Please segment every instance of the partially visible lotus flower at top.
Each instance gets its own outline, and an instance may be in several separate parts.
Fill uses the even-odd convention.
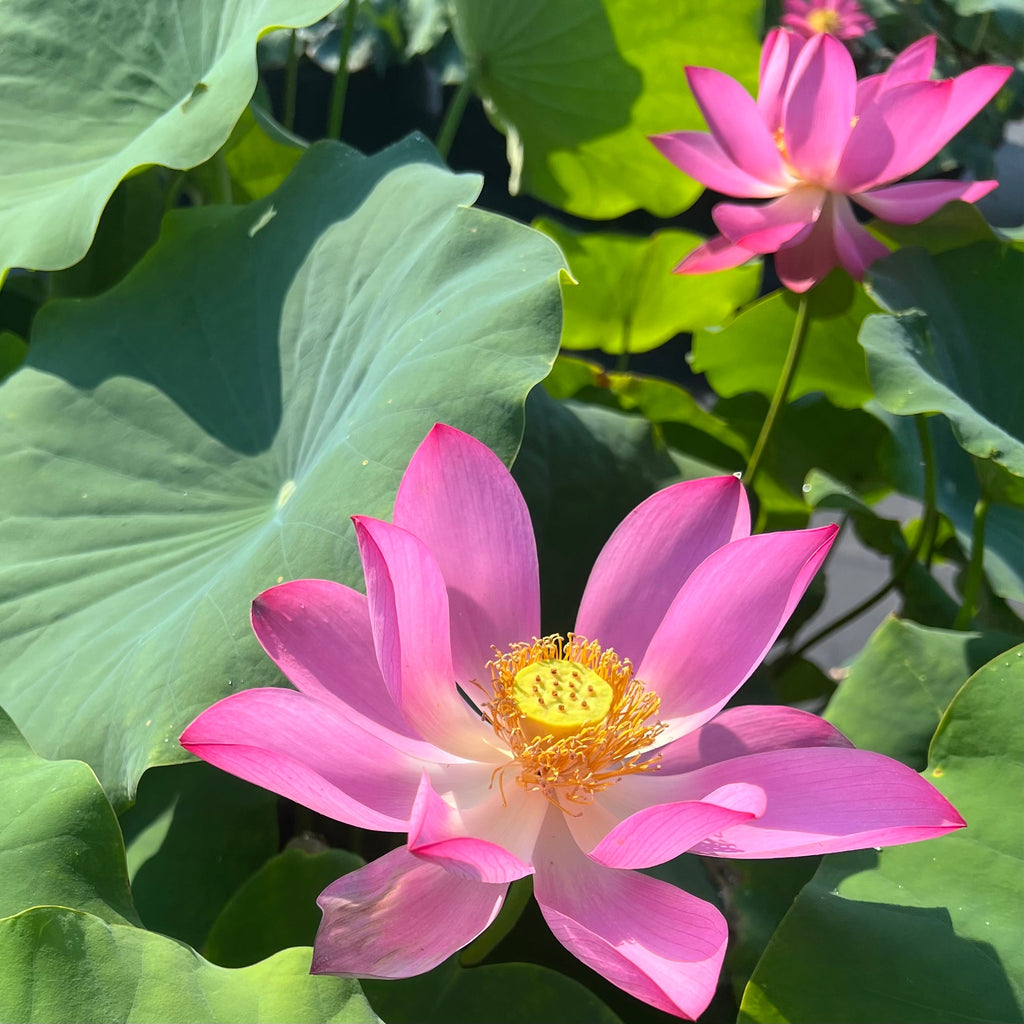
[[[844,40],[859,38],[875,28],[875,23],[861,8],[855,0],[785,0],[781,23],[807,39],[819,33],[827,33]]]
[[[313,972],[396,979],[428,971],[480,934],[496,916],[510,882],[531,874],[539,907],[557,939],[584,963],[641,1000],[689,1020],[698,1017],[714,994],[726,944],[727,924],[717,909],[682,890],[636,871],[690,851],[710,857],[768,858],[898,844],[945,834],[964,823],[947,801],[913,770],[882,755],[854,749],[840,732],[816,716],[783,706],[723,708],[770,648],[834,541],[835,526],[752,536],[745,493],[734,477],[683,482],[656,493],[625,518],[596,559],[572,635],[541,638],[535,538],[523,498],[502,462],[478,440],[438,424],[415,452],[397,493],[392,523],[355,516],[367,596],[337,583],[304,579],[269,589],[254,602],[252,621],[262,646],[298,689],[253,689],[231,695],[199,715],[182,736],[182,745],[209,762],[327,815],[362,828],[407,833],[406,844],[331,884],[319,898],[324,918],[314,943]]]
[[[758,94],[756,102],[738,81],[712,68],[687,67],[687,80],[711,132],[683,131],[653,136],[651,142],[676,166],[709,188],[734,197],[773,200],[765,205],[719,203],[711,213],[721,233],[694,251],[675,270],[679,273],[703,273],[737,266],[758,254],[775,253],[775,267],[784,285],[797,293],[806,291],[839,264],[859,281],[871,263],[889,251],[857,222],[851,200],[885,222],[916,225],[952,200],[976,201],[996,187],[997,181],[964,182],[933,179],[890,185],[922,167],[993,97],[1012,71],[1008,67],[980,66],[949,80],[929,81],[935,54],[935,37],[919,40],[899,55],[886,72],[857,81],[853,60],[842,43],[827,33],[806,40],[784,29],[774,29],[762,48]]]

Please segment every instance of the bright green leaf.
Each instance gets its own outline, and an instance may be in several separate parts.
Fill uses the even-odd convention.
[[[968,822],[967,828],[939,839],[874,852],[862,851],[826,857],[773,937],[744,994],[740,1022],[816,1021],[825,1024],[860,1024],[869,1020],[898,1024],[933,1024],[937,1021],[976,1024],[1021,1020],[1023,964],[1022,959],[1022,803],[1024,738],[1020,710],[1024,694],[1021,646],[994,659],[970,678],[949,706],[932,741],[926,777],[949,799]]]
[[[289,134],[258,106],[250,104],[243,113],[224,148],[224,159],[232,180],[247,200],[259,199],[268,195],[281,185],[303,153],[301,141]]]
[[[863,319],[878,308],[864,292],[844,271],[835,271],[807,295],[810,319],[801,359],[789,395],[790,400],[819,390],[835,405],[848,408],[862,406],[872,395],[863,353],[856,340]],[[795,324],[799,298],[783,288],[756,301],[723,327],[700,330],[694,335],[691,363],[693,371],[704,373],[714,390],[723,397],[731,397],[750,390],[771,398],[777,386]]]
[[[553,242],[531,229],[471,208],[480,180],[409,160],[436,160],[430,147],[413,139],[368,159],[337,143],[309,149],[281,189],[248,208],[177,214],[155,248],[120,286],[91,301],[51,304],[39,316],[26,365],[0,386],[0,603],[0,659],[4,666],[0,697],[33,746],[47,757],[77,756],[93,766],[117,807],[128,801],[144,768],[186,759],[176,739],[194,715],[222,696],[280,678],[253,638],[247,614],[253,596],[281,580],[317,575],[357,585],[362,577],[349,514],[388,516],[401,472],[432,424],[440,419],[477,436],[508,460],[520,445],[525,395],[551,368],[560,330],[559,255]]]
[[[260,33],[270,26],[301,26],[327,15],[335,0],[256,0],[243,4],[227,0],[197,0],[172,6],[158,0],[95,0],[86,10],[68,0],[40,5],[36,0],[6,0],[0,34],[5,86],[0,122],[0,232],[0,279],[5,268],[57,269],[73,264],[86,253],[103,207],[121,179],[134,169],[153,163],[183,169],[202,163],[221,147],[253,94],[257,76],[254,45]]]
[[[331,883],[344,874],[361,866],[364,861],[356,855],[345,850],[329,849],[309,852],[301,848],[290,848],[269,860],[240,888],[215,921],[204,948],[207,958],[221,966],[240,967],[255,963],[291,946],[312,945],[321,917],[316,897]]]
[[[21,736],[11,719],[0,709],[0,918],[46,902],[85,910],[115,924],[139,923],[128,887],[123,844],[116,817],[93,772],[79,761],[46,761],[35,754]],[[0,1019],[14,1020],[19,1018],[0,1013]]]
[[[678,334],[721,322],[758,293],[762,267],[755,263],[717,273],[698,276],[672,274],[682,257],[704,240],[698,235],[678,230],[663,230],[647,238],[621,234],[576,231],[542,217],[533,224],[558,242],[577,284],[563,282],[564,322],[562,340],[563,349],[599,349],[610,354],[641,353],[657,347]]]
[[[702,188],[659,154],[646,138],[649,134],[706,127],[687,86],[683,71],[687,64],[719,68],[754,91],[757,79],[761,5],[750,0],[720,0],[714,4],[683,0],[660,4],[635,0],[454,0],[454,32],[494,123],[507,135],[512,192],[522,189],[567,212],[596,219],[611,219],[641,206],[659,216],[673,216],[694,202]]]
[[[225,1024],[377,1024],[377,1019],[354,980],[309,975],[311,952],[308,948],[289,949],[255,966],[233,971],[210,964],[188,947],[166,937],[139,929],[109,924],[90,915],[53,907],[40,907],[0,921],[0,1020],[78,1024],[83,1021],[99,1024],[150,1024],[155,1021],[197,1021]]]
[[[874,750],[900,760],[919,771],[927,764],[928,746],[945,709],[967,676],[1015,643],[1011,637],[998,634],[931,629],[912,622],[890,617],[879,627],[850,667],[823,716],[846,734],[859,747]]]

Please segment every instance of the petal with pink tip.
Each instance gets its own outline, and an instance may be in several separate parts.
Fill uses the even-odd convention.
[[[665,882],[638,873],[605,868],[587,859],[557,821],[537,860],[534,890],[541,911],[556,938],[576,957],[617,986],[653,1006],[689,1020],[697,1020],[714,995],[727,941],[727,923],[715,907]]]
[[[666,740],[694,730],[712,718],[746,680],[767,653],[826,556],[838,530],[834,525],[811,530],[761,534],[734,541],[710,555],[691,575],[671,605],[658,628],[636,673],[662,699],[658,718],[669,723]]]
[[[482,933],[498,914],[508,885],[469,881],[414,856],[401,847],[332,883],[317,899],[324,915],[315,939],[311,973],[386,979],[411,977],[430,970]]]
[[[542,796],[527,793],[518,786],[510,788],[507,799],[494,792],[484,804],[467,810],[450,805],[434,789],[428,776],[424,773],[412,812],[409,828],[408,849],[416,856],[437,864],[458,876],[482,882],[510,882],[533,872],[530,861],[536,837],[549,806]]]
[[[745,705],[725,710],[703,726],[658,749],[659,778],[694,771],[707,765],[757,752],[789,748],[835,746],[847,748],[854,746],[839,730],[818,716],[792,707]],[[630,783],[628,779],[622,781],[616,790]]]
[[[712,765],[683,777],[696,793],[712,786],[744,781],[761,786],[767,795],[767,808],[762,816],[733,826],[697,845],[692,852],[715,857],[762,858],[831,853],[877,846],[898,845],[936,837],[965,826],[962,817],[934,787],[906,765],[875,752],[830,747],[781,750],[753,754]]]
[[[862,280],[867,268],[875,261],[889,254],[890,250],[882,243],[867,232],[857,221],[850,203],[844,196],[835,196],[832,203],[833,227],[833,243],[841,266],[856,280]]]
[[[773,29],[766,38],[761,51],[757,104],[765,124],[772,132],[781,125],[782,99],[797,56],[803,45],[803,40],[798,36],[781,29]]]
[[[817,220],[829,195],[822,189],[812,187],[797,189],[769,203],[757,206],[721,203],[714,207],[713,216],[716,226],[736,245],[761,253],[771,253],[809,229],[810,225]]]
[[[180,742],[185,749],[221,769],[337,820],[373,830],[402,831],[406,829],[425,762],[397,749],[361,727],[342,704],[328,703],[290,690],[269,688],[243,691],[218,702],[199,715],[183,732]]]
[[[754,99],[739,82],[724,73],[712,68],[686,67],[688,82],[712,135],[726,156],[737,166],[767,185],[785,187],[790,177],[769,129],[766,125]]]
[[[486,663],[493,656],[492,644],[504,648],[512,642],[536,636],[540,629],[539,580],[534,533],[523,496],[502,461],[477,439],[440,423],[432,429],[416,451],[403,476],[394,507],[393,523],[411,532],[425,544],[440,568],[448,594],[452,659],[456,680],[465,686],[475,680],[489,686]]]
[[[582,598],[575,630],[638,664],[666,610],[690,574],[713,551],[750,532],[749,508],[744,488],[734,476],[681,482],[658,492],[637,506],[618,526],[596,560]]]
[[[715,236],[707,242],[695,249],[679,264],[674,268],[673,272],[679,274],[709,273],[739,266],[755,258],[758,254],[733,244],[723,236]]]
[[[388,731],[413,736],[412,731],[391,699],[377,663],[365,595],[331,581],[308,579],[281,584],[262,593],[253,602],[251,619],[254,630],[263,648],[290,681],[302,692],[313,697],[340,702],[368,720],[385,726]]]
[[[765,794],[759,787],[747,784],[732,784],[718,788],[702,799],[659,804],[642,808],[612,827],[587,854],[592,860],[607,867],[619,869],[650,867],[667,861],[689,850],[704,839],[731,826],[763,814],[766,806]],[[567,821],[577,841],[581,839],[574,828],[574,818]]]
[[[780,248],[774,255],[775,269],[784,286],[796,293],[804,292],[826,277],[838,262],[832,235],[832,217],[830,207],[836,197],[830,196],[825,208],[806,237],[802,237],[794,244]]]
[[[451,659],[447,593],[439,567],[422,541],[401,527],[358,515],[354,520],[366,579],[368,603],[377,659],[391,696],[413,728],[429,742],[462,757],[480,760],[501,759],[489,741],[489,730],[458,693]]]
[[[912,82],[921,82],[929,80],[935,61],[937,38],[933,35],[916,40],[894,58],[888,69],[878,77],[882,80],[881,88],[875,92],[878,95],[896,86]],[[858,113],[863,108],[858,104]]]
[[[783,103],[783,136],[789,161],[803,179],[816,184],[825,184],[832,178],[849,138],[856,96],[856,73],[851,57],[844,46],[829,34],[820,34],[807,42],[798,55],[788,82]]]
[[[956,200],[973,203],[997,187],[998,181],[965,182],[941,180],[930,180],[900,184],[853,195],[852,199],[882,220],[895,224],[916,224],[935,213],[949,202]]]
[[[711,135],[705,132],[682,131],[651,136],[649,140],[663,155],[681,170],[707,187],[726,195],[755,198],[768,198],[776,196],[783,190],[783,186],[766,184],[733,163]]]
[[[940,139],[939,146],[943,145],[965,126],[996,94],[1011,74],[1013,69],[1007,66],[984,65],[971,69],[953,79],[953,94],[938,134]]]
[[[891,89],[864,110],[853,128],[842,160],[835,174],[833,187],[836,192],[856,193],[914,172],[936,153],[945,140],[939,138],[939,131],[952,95],[952,84],[949,80],[941,82],[913,82]]]

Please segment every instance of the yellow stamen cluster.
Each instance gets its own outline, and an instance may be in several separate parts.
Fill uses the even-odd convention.
[[[595,793],[608,788],[621,776],[657,769],[658,757],[644,754],[666,726],[653,720],[660,707],[660,698],[636,679],[630,662],[584,638],[571,634],[566,638],[553,636],[513,645],[506,654],[495,649],[495,658],[487,664],[492,674],[494,699],[483,706],[484,716],[513,754],[512,763],[495,771],[501,784],[505,770],[518,767],[517,783],[527,791],[540,792],[559,807],[561,798],[576,804],[590,804]]]
[[[814,32],[819,33],[839,34],[843,27],[843,20],[840,14],[834,10],[819,8],[808,13],[806,21]]]

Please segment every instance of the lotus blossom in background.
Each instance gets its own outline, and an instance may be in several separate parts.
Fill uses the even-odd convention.
[[[726,943],[727,925],[717,908],[667,883],[637,872],[688,851],[711,857],[769,858],[900,844],[941,835],[964,825],[954,808],[912,769],[879,754],[855,749],[841,733],[816,716],[787,707],[724,707],[769,650],[836,538],[836,526],[751,536],[746,492],[735,477],[687,481],[664,489],[643,502],[622,522],[596,559],[572,634],[541,638],[536,544],[525,502],[504,464],[478,440],[438,424],[417,449],[402,478],[391,522],[354,517],[367,594],[324,580],[301,580],[274,587],[256,598],[251,621],[263,647],[297,689],[255,688],[231,695],[199,715],[180,738],[183,746],[208,762],[326,815],[362,828],[407,833],[406,844],[331,884],[318,899],[324,915],[314,946],[313,972],[396,979],[428,971],[480,934],[497,915],[510,882],[532,874],[536,899],[556,938],[580,960],[640,1000],[687,1019],[697,1018],[715,991]]]
[[[886,72],[857,81],[854,63],[846,48],[830,34],[817,34],[808,41],[784,29],[775,29],[766,37],[761,56],[757,101],[737,81],[714,68],[687,67],[687,80],[711,131],[682,131],[653,136],[651,142],[677,167],[709,188],[733,197],[772,200],[764,205],[718,203],[711,213],[721,234],[699,247],[674,269],[679,273],[703,273],[737,266],[758,254],[775,253],[775,268],[785,287],[804,293],[839,264],[859,281],[870,264],[890,251],[858,223],[850,200],[890,224],[917,224],[953,200],[974,202],[996,187],[997,181],[970,182],[931,180],[892,184],[926,164],[996,93],[1012,71],[1008,67],[980,66],[949,80],[929,81],[935,54],[935,37],[921,39],[899,54]]]
[[[819,33],[827,33],[844,40],[859,38],[875,28],[875,23],[862,9],[856,0],[785,0],[781,23],[807,39]]]

